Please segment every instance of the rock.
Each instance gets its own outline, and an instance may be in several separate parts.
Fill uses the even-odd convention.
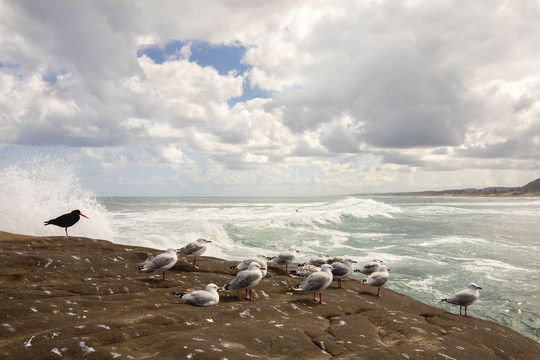
[[[159,254],[160,250],[114,244],[108,241],[71,237],[33,237],[0,232],[0,320],[0,358],[33,359],[55,358],[88,359],[178,359],[182,358],[201,359],[397,359],[536,359],[540,358],[540,344],[506,327],[489,321],[456,315],[424,304],[385,288],[384,297],[378,298],[373,288],[358,281],[348,281],[346,288],[340,289],[333,283],[324,293],[325,306],[312,301],[313,293],[295,293],[290,289],[303,279],[288,276],[280,267],[269,264],[268,274],[255,289],[258,296],[258,302],[244,301],[244,291],[220,292],[221,298],[217,306],[198,307],[187,304],[169,292],[202,289],[210,282],[223,286],[235,276],[236,271],[229,268],[238,262],[201,256],[197,262],[199,269],[194,269],[191,262],[181,259],[167,272],[170,282],[161,281],[161,272],[143,273],[134,269],[144,262],[148,253]]]

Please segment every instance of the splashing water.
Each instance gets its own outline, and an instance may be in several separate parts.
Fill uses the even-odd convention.
[[[44,226],[44,221],[54,218],[77,208],[90,219],[83,218],[69,230],[70,235],[107,239],[113,239],[115,235],[108,218],[106,209],[100,204],[92,192],[82,187],[77,178],[75,168],[64,160],[63,161],[40,157],[35,157],[24,162],[16,164],[8,164],[2,167],[0,181],[0,218],[2,222],[0,230],[14,233],[41,236],[61,236],[65,234],[63,229],[53,226]]]

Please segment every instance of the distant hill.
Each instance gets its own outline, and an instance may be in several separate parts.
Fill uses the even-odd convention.
[[[532,181],[520,188],[521,191],[526,191],[524,192],[531,191],[539,191],[540,189],[540,178],[533,181]]]
[[[477,188],[470,188],[435,191],[407,192],[376,194],[362,194],[365,195],[381,195],[404,196],[540,196],[540,178],[536,179],[523,186],[509,187],[488,187],[479,189]]]

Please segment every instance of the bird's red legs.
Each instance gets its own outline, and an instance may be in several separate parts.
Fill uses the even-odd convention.
[[[246,289],[245,292],[245,299],[251,301],[258,301],[252,297],[252,291],[253,290],[249,289],[249,297],[248,294],[248,289]]]
[[[165,269],[163,272],[163,281],[170,281],[170,280],[165,278]]]
[[[317,293],[315,291],[314,293],[314,301],[318,302],[323,305],[327,305],[326,303],[322,301],[322,292],[319,292],[319,300],[316,300],[315,294]]]

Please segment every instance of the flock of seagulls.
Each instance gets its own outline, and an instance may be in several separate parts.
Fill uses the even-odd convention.
[[[354,260],[340,257],[329,258],[327,254],[322,253],[299,265],[291,274],[304,277],[305,281],[293,287],[293,291],[314,291],[313,300],[321,304],[326,305],[322,300],[322,293],[334,280],[338,280],[338,287],[342,288],[341,280],[357,272],[368,276],[363,282],[378,288],[376,296],[381,296],[380,291],[389,279],[389,268],[379,259],[374,259],[359,269],[353,269]],[[288,266],[295,261],[298,251],[294,246],[289,249],[280,253],[276,257],[268,258],[262,255],[245,259],[233,268],[239,271],[233,280],[221,288],[212,283],[207,285],[204,290],[198,290],[188,293],[171,292],[172,294],[180,297],[188,303],[198,306],[211,306],[219,303],[219,296],[218,291],[245,289],[245,300],[256,301],[252,295],[252,289],[267,275],[267,260],[279,264],[285,264],[285,272],[289,273]],[[177,250],[170,248],[155,257],[150,255],[146,260],[144,264],[135,268],[142,271],[149,271],[162,270],[162,281],[169,281],[165,276],[165,271],[173,267],[176,263],[179,255],[193,259],[193,267],[197,268],[196,259],[204,253],[211,241],[200,237],[197,241],[192,242]],[[443,299],[441,301],[460,306],[460,316],[464,307],[464,315],[468,316],[467,307],[475,302],[480,295],[478,290],[483,289],[474,283],[470,283],[467,288]],[[77,209],[71,212],[44,222],[44,225],[55,225],[65,229],[66,237],[69,237],[67,229],[77,223],[81,216],[88,218]],[[319,291],[319,298],[315,297]]]

